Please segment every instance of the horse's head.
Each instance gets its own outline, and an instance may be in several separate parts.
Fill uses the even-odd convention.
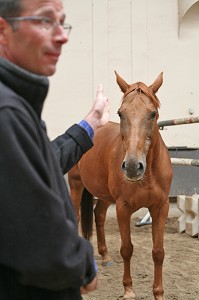
[[[143,178],[147,164],[147,155],[150,148],[155,144],[155,140],[158,133],[158,127],[157,123],[158,115],[159,101],[155,94],[163,83],[163,73],[161,73],[153,83],[153,84],[148,87],[143,82],[139,82],[129,85],[115,72],[118,85],[120,86],[121,90],[124,94],[121,105],[118,111],[118,114],[120,118],[120,127],[125,155],[122,165],[122,170],[125,175],[127,180],[132,181],[138,181]]]

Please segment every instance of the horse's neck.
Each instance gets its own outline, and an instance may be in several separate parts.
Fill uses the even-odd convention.
[[[147,157],[147,164],[151,164],[155,161],[153,160],[157,160],[161,154],[161,152],[163,141],[159,132],[159,128],[156,128],[155,130],[153,139],[150,147],[149,150]]]

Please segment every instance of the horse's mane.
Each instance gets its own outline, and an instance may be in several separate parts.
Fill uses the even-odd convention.
[[[131,92],[136,90],[136,91],[144,93],[149,99],[151,99],[155,107],[158,108],[160,107],[160,102],[156,95],[152,92],[152,90],[143,83],[142,82],[139,82],[135,83],[131,85],[129,85],[129,87],[126,91],[123,97],[123,98],[127,96]]]

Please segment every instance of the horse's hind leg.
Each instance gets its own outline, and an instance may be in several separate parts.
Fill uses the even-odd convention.
[[[153,246],[152,255],[154,263],[154,280],[153,289],[154,299],[157,300],[163,300],[163,294],[164,292],[162,282],[162,269],[164,258],[164,249],[163,245],[164,233],[164,229],[168,214],[169,205],[167,202],[163,207],[154,209],[155,210],[150,211],[152,218],[152,226]]]
[[[99,199],[97,202],[97,203],[94,210],[96,227],[97,239],[98,247],[98,251],[102,258],[102,265],[107,265],[112,262],[112,260],[108,253],[108,251],[106,243],[104,227],[106,216],[107,210],[111,203],[102,201]]]
[[[80,206],[82,194],[84,188],[79,172],[78,165],[75,165],[68,173],[68,181],[70,188],[70,193],[71,199],[73,203],[75,209],[76,215],[79,224],[80,215],[79,217]]]

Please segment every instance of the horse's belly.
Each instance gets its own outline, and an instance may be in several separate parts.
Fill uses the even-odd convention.
[[[84,155],[84,156],[79,163],[79,168],[81,179],[83,184],[91,194],[98,198],[103,200],[106,201],[114,202],[114,200],[111,196],[108,185],[108,177],[107,166],[99,162],[101,161],[90,154],[88,155]]]

